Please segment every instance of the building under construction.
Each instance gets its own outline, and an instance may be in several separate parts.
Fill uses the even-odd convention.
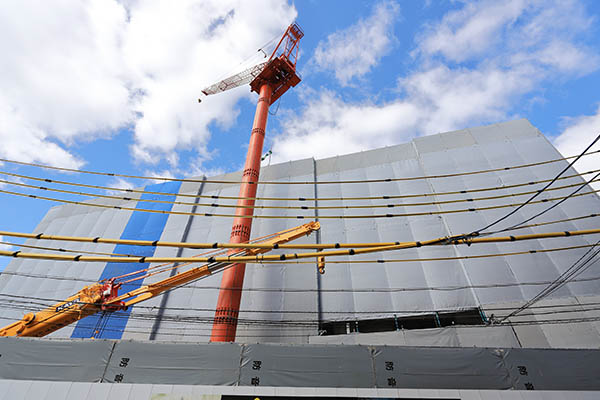
[[[43,339],[11,338],[0,339],[0,398],[173,398],[242,398],[252,396],[443,398],[515,398],[532,398],[528,390],[546,390],[555,398],[597,398],[599,393],[600,331],[600,271],[596,261],[600,199],[589,182],[596,178],[597,171],[577,171],[528,120],[519,120],[417,138],[409,143],[320,160],[306,159],[262,167],[254,209],[252,239],[284,231],[310,221],[319,221],[320,229],[290,243],[307,246],[302,249],[276,248],[247,264],[234,343],[209,343],[221,284],[220,272],[169,290],[125,310],[103,310],[58,330]],[[0,277],[1,321],[4,326],[75,294],[84,286],[122,275],[121,291],[132,291],[187,270],[195,264],[153,262],[154,257],[178,259],[212,256],[205,250],[157,245],[161,243],[228,243],[242,172],[161,183],[118,194],[52,207]],[[137,256],[138,263],[86,261],[89,256]],[[24,253],[57,254],[56,249],[73,261],[20,258]],[[155,246],[118,245],[117,240],[151,241]],[[90,239],[86,241],[44,239],[57,235]],[[302,254],[316,251],[325,257],[302,258]],[[361,252],[380,246],[380,251]],[[582,157],[599,157],[593,152]]]

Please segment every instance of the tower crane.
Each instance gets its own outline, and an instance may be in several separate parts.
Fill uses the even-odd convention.
[[[261,159],[269,107],[291,87],[295,87],[301,80],[295,69],[299,51],[299,40],[305,35],[297,23],[292,23],[286,30],[268,60],[218,82],[202,90],[203,95],[212,95],[249,83],[251,91],[259,94],[247,155],[242,177],[236,211],[230,238],[230,243],[244,243],[250,239],[253,212],[259,177]],[[227,342],[235,340],[245,269],[245,263],[239,263],[223,272],[211,338],[212,342]]]
[[[235,256],[268,253],[268,248],[233,250],[229,252],[231,262],[215,262],[200,266],[126,293],[119,294],[122,283],[116,277],[87,286],[68,298],[36,313],[26,314],[22,319],[0,329],[0,336],[23,336],[42,337],[88,316],[101,312],[112,312],[121,310],[180,286],[222,271],[223,275],[211,337],[211,341],[219,342],[235,340],[245,267],[245,263],[235,263]],[[253,211],[259,175],[261,157],[269,106],[285,93],[289,88],[297,85],[301,81],[295,70],[298,54],[298,43],[304,34],[298,25],[293,23],[287,29],[268,60],[240,73],[205,88],[202,93],[206,95],[212,95],[250,82],[250,89],[259,95],[238,201],[230,239],[230,243],[249,243]],[[273,235],[261,243],[273,245],[285,243],[318,230],[320,226],[318,222],[312,222]]]

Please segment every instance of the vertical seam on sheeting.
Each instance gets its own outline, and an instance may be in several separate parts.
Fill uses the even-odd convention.
[[[241,383],[242,366],[244,354],[244,349],[245,351],[246,346],[245,344],[241,344],[240,347],[239,366],[238,371],[238,375],[237,382],[235,386],[242,386]]]
[[[191,213],[188,218],[182,237],[181,242],[187,242],[188,235],[197,209],[197,203],[201,201],[200,195],[202,194],[205,183],[206,176],[203,176],[195,200],[195,204],[192,206]],[[168,300],[171,291],[166,291],[161,298],[158,313],[154,320],[150,335],[149,336],[149,340],[155,340],[156,335],[161,323],[162,317],[164,313],[164,308]],[[175,263],[173,268],[170,272],[169,277],[173,277],[177,271],[179,263]],[[176,258],[181,257],[184,249],[183,247],[178,247]]]
[[[317,314],[318,318],[317,331],[318,336],[319,332],[323,318],[322,317],[322,304],[321,281],[321,275],[318,269],[318,258],[315,265],[315,270],[317,278]],[[317,174],[317,166],[316,161],[313,157],[313,171],[314,202],[315,209],[314,210],[315,217],[315,221],[319,221],[318,204]],[[321,231],[320,229],[316,231],[315,240],[317,244],[321,244]]]
[[[519,282],[518,275],[514,272],[518,271],[513,266],[508,258],[502,256],[502,259],[506,265],[508,272],[515,282]],[[525,294],[524,289],[521,285],[516,287],[520,293],[524,302],[528,298]],[[503,179],[498,172],[492,172],[495,176],[500,182],[502,187],[506,184]],[[495,165],[490,160],[485,154],[486,153],[480,152],[485,160],[490,166]],[[560,275],[560,272],[558,270],[558,266],[550,259],[557,274]],[[509,139],[510,144],[515,148],[517,147],[512,143],[512,138],[505,137],[505,139]],[[494,124],[499,128],[501,128],[501,124]],[[481,147],[479,142],[477,142],[477,146]],[[518,215],[521,213],[519,212],[514,215]],[[563,157],[557,152],[559,154],[559,158]],[[556,150],[552,145],[552,147],[556,152]],[[470,280],[468,285],[471,285]],[[542,136],[544,139],[545,137],[543,134]],[[522,158],[520,154],[517,155]]]
[[[101,383],[105,381],[105,376],[107,371],[114,352],[115,346],[116,348],[117,341],[113,341],[112,344],[108,359],[100,380],[100,384]]]
[[[512,374],[510,369],[506,364],[505,358],[507,354],[507,352],[511,350],[512,349],[508,349],[502,348],[501,349],[497,349],[497,351],[500,351],[500,358],[502,365],[504,368],[510,382],[511,386],[511,387],[514,391],[517,387],[517,385],[518,379],[515,379]]]
[[[457,261],[461,267],[461,269],[466,280],[468,285],[471,287],[470,291],[474,301],[476,302],[476,306],[481,308],[482,304],[477,293],[473,287],[472,281],[468,271],[465,266],[464,261],[459,259]],[[426,172],[418,148],[415,142],[411,141],[416,154],[419,165],[423,171],[424,175]],[[443,215],[440,215],[442,224],[448,236],[452,235],[448,224],[446,220]],[[433,195],[437,198],[437,195],[429,179],[425,179],[430,190]],[[451,246],[453,253],[457,256],[461,255],[456,246]],[[440,204],[436,204],[437,211],[442,211]],[[458,332],[457,334],[457,340],[458,338]],[[432,302],[433,304],[433,297]]]
[[[377,389],[377,378],[376,374],[375,357],[375,351],[376,351],[375,347],[369,346],[368,347],[369,353],[371,358],[371,362],[372,372],[373,382],[372,386]]]
[[[521,348],[523,348],[522,344],[513,325],[511,325],[511,328],[520,347]]]

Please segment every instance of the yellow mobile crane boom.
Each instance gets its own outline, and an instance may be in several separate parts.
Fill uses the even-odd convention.
[[[133,305],[156,296],[166,291],[221,271],[234,263],[236,256],[231,256],[232,262],[214,262],[179,273],[169,278],[150,284],[120,295],[117,293],[122,283],[116,283],[114,278],[87,286],[65,300],[55,304],[39,312],[26,314],[21,320],[0,329],[0,336],[17,336],[42,337],[81,319],[102,311],[113,311],[124,310]],[[314,221],[277,234],[260,243],[273,245],[278,244],[283,244],[309,234],[321,228],[319,222]],[[271,250],[266,248],[244,249],[241,255],[255,255],[265,253]]]

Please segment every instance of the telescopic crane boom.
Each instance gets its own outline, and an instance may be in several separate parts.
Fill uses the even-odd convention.
[[[168,278],[120,295],[118,293],[121,284],[116,282],[114,278],[104,282],[99,282],[85,287],[72,296],[39,312],[26,314],[21,320],[0,329],[0,336],[17,336],[42,337],[81,319],[102,311],[113,311],[124,310],[128,307],[157,296],[164,292],[221,271],[234,264],[235,256],[231,256],[233,262],[215,262],[196,267]],[[320,228],[319,222],[314,221],[280,233],[260,243],[272,245],[283,244],[314,232]],[[271,249],[260,248],[244,249],[240,255],[255,255],[267,252]]]

